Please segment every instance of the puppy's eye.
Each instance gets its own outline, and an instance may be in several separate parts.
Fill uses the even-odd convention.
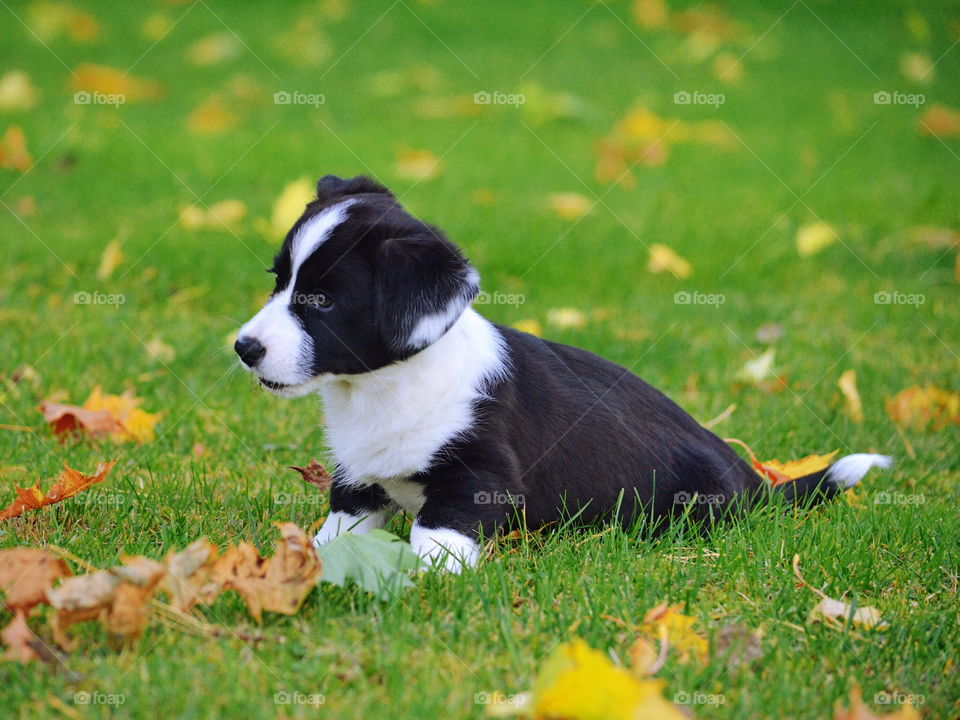
[[[324,310],[328,310],[332,308],[334,303],[332,298],[328,295],[324,293],[315,293],[307,297],[309,298],[307,304],[312,307],[318,308]]]

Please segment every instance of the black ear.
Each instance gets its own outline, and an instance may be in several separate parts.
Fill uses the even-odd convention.
[[[380,246],[377,261],[377,323],[386,346],[400,359],[406,358],[438,340],[456,322],[478,291],[479,275],[456,247],[436,232],[427,231],[408,237],[388,239]]]
[[[388,189],[367,176],[358,176],[347,180],[334,175],[325,175],[317,182],[317,199],[321,201],[331,200],[340,197],[363,193],[378,193],[393,196]]]

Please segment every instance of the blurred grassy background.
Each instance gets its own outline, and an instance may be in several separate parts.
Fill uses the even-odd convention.
[[[103,457],[121,455],[113,483],[126,499],[116,507],[70,502],[0,528],[3,545],[57,542],[101,566],[123,551],[158,554],[203,532],[219,543],[250,537],[268,543],[274,519],[311,524],[323,511],[318,505],[277,506],[276,492],[300,491],[299,478],[283,469],[324,453],[315,402],[283,403],[258,392],[235,369],[229,337],[260,305],[271,286],[264,272],[282,237],[269,223],[280,191],[299,178],[369,173],[391,187],[413,213],[442,227],[478,265],[486,291],[522,295],[524,303],[479,306],[492,321],[540,328],[546,337],[586,347],[632,369],[704,421],[737,404],[716,432],[748,440],[761,455],[785,459],[816,451],[883,451],[899,456],[897,472],[876,482],[927,495],[923,507],[867,508],[873,527],[898,526],[889,545],[908,556],[932,542],[942,577],[915,578],[917,598],[951,587],[942,601],[956,620],[957,428],[909,436],[911,458],[882,406],[885,398],[914,383],[957,389],[959,311],[954,242],[960,217],[960,144],[957,127],[927,131],[936,105],[960,124],[960,4],[895,2],[690,3],[551,1],[470,5],[442,1],[365,3],[329,1],[279,4],[9,2],[0,7],[0,79],[26,72],[29,89],[0,84],[0,133],[21,127],[33,162],[26,170],[0,168],[0,364],[3,424],[32,430],[0,429],[5,485],[53,476],[64,462],[89,471]],[[122,449],[52,440],[35,406],[55,392],[80,403],[97,383],[112,393],[133,387],[148,410],[165,412],[155,443]],[[597,178],[599,150],[642,107],[654,120],[656,147],[620,178]],[[226,200],[240,201],[248,212],[229,228],[190,229],[179,218],[184,207],[205,208]],[[737,382],[738,370],[771,345],[787,390]],[[428,584],[403,612],[444,599],[467,616],[476,601],[467,585],[439,589]],[[836,380],[845,369],[856,369],[866,418],[858,425],[844,414]],[[647,271],[650,246],[666,244],[693,266],[688,278]],[[797,254],[797,230],[821,221],[831,226],[839,240],[809,258]],[[668,591],[702,585],[703,576],[681,574],[635,591],[636,612]],[[74,92],[120,88],[130,96],[121,106],[76,103]],[[779,715],[762,700],[705,709],[715,716]],[[424,700],[422,712],[481,713],[452,695]],[[588,213],[563,218],[549,205],[553,193],[576,193]],[[831,704],[798,693],[784,714],[813,717]],[[619,554],[588,573],[652,571]],[[857,541],[850,508],[837,508],[837,543]],[[77,292],[124,295],[123,305],[77,305]],[[677,304],[678,291],[723,295],[720,306]],[[877,304],[876,292],[922,294],[920,305]],[[922,94],[923,104],[876,104],[877,92]],[[723,104],[677,104],[675,93],[723,94]],[[276,93],[322,94],[318,105],[276,104]],[[115,239],[124,259],[98,278],[104,248]],[[171,716],[208,717],[206,709],[181,704],[173,682]],[[523,95],[522,104],[477,104],[476,93]],[[61,678],[19,688],[26,694],[67,692]],[[559,307],[584,315],[573,327],[547,319]],[[416,674],[426,683],[440,656],[428,652]],[[901,638],[904,648],[930,643],[922,628]],[[342,624],[371,612],[350,598]],[[916,661],[909,672],[915,686],[933,682]],[[516,667],[533,667],[529,648],[511,654]],[[539,572],[535,556],[512,572]],[[106,669],[107,684],[122,685],[120,670]],[[177,668],[175,643],[159,658]],[[842,645],[819,648],[840,663]],[[771,323],[782,337],[757,337]],[[931,533],[906,527],[910,515]],[[13,382],[28,365],[33,379]]]

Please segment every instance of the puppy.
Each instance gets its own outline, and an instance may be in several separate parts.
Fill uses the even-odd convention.
[[[325,405],[326,438],[335,460],[329,515],[313,542],[320,546],[345,531],[364,532],[383,526],[398,508],[414,517],[410,540],[415,551],[426,560],[454,572],[479,560],[479,537],[490,537],[519,517],[533,528],[576,514],[584,523],[605,516],[626,524],[642,520],[655,526],[683,511],[702,521],[753,501],[766,484],[746,462],[667,397],[625,369],[591,353],[490,323],[469,307],[480,283],[477,271],[441,231],[410,216],[385,187],[364,176],[346,180],[326,175],[318,182],[317,195],[287,235],[270,271],[277,276],[274,291],[264,308],[240,329],[235,349],[242,363],[268,391],[286,399],[319,392]],[[871,466],[889,466],[889,457],[860,453],[843,458],[825,470],[800,479],[780,491],[791,501],[827,497],[859,481]]]

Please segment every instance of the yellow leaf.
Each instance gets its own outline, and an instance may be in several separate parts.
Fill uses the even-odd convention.
[[[33,160],[27,149],[25,136],[21,128],[15,124],[8,127],[0,142],[0,168],[15,169],[21,172],[25,172],[33,165]]]
[[[124,102],[133,102],[141,100],[154,100],[161,96],[161,86],[154,82],[140,79],[116,69],[110,67],[88,63],[83,63],[76,68],[72,77],[72,89],[76,92],[99,93],[109,96],[122,96]]]
[[[181,206],[179,221],[184,228],[191,230],[234,230],[246,214],[247,210],[245,204],[238,200],[231,200],[227,199],[216,203],[208,208],[204,208],[196,206]]]
[[[743,367],[739,370],[736,377],[739,379],[749,383],[758,384],[774,375],[774,365],[776,353],[776,349],[771,347],[767,349],[764,353],[746,362]]]
[[[903,390],[893,397],[886,400],[886,412],[895,423],[917,430],[926,430],[937,431],[947,426],[960,424],[960,393],[940,389],[929,384],[925,387],[914,386]]]
[[[176,358],[176,352],[174,348],[156,336],[145,344],[145,349],[150,357],[162,363],[167,364],[171,363]]]
[[[549,310],[547,314],[547,322],[551,325],[560,329],[579,329],[585,326],[586,322],[586,315],[581,311],[574,308],[555,308]]]
[[[170,32],[174,24],[173,20],[168,15],[161,13],[155,13],[150,15],[146,18],[141,26],[141,34],[148,40],[152,42],[157,42]]]
[[[142,401],[129,390],[120,395],[111,395],[102,393],[100,386],[96,386],[82,407],[86,410],[95,411],[106,411],[122,425],[122,429],[111,434],[112,438],[121,442],[132,440],[141,443],[154,440],[155,435],[154,427],[161,417],[162,413],[149,413],[139,408]]]
[[[666,24],[669,12],[665,0],[633,0],[631,9],[634,21],[642,28],[652,28],[661,27]]]
[[[646,613],[640,629],[652,638],[660,638],[669,644],[670,649],[678,652],[681,662],[686,662],[692,659],[702,662],[707,658],[708,644],[706,640],[693,629],[696,619],[679,612],[680,604],[670,605],[666,603],[661,603]]]
[[[39,92],[33,85],[28,74],[20,70],[9,70],[0,79],[0,111],[9,111],[28,110],[35,106],[39,98]]]
[[[935,79],[934,64],[930,57],[923,53],[911,52],[901,56],[899,67],[901,72],[907,79],[917,83],[928,84]]]
[[[114,239],[109,242],[102,253],[99,265],[96,274],[97,280],[104,281],[108,279],[123,260],[124,256],[121,250],[121,245],[119,239]]]
[[[286,185],[273,205],[269,229],[272,238],[283,238],[303,212],[307,204],[315,198],[316,188],[309,178],[304,177]]]
[[[571,192],[564,193],[553,193],[548,196],[548,203],[551,210],[564,220],[577,220],[588,212],[591,208],[593,203],[585,196],[579,193]]]
[[[223,132],[235,126],[238,121],[237,116],[227,108],[222,98],[213,94],[193,110],[188,117],[187,124],[189,131],[195,134],[214,134]]]
[[[535,319],[524,319],[516,322],[512,324],[512,327],[517,330],[523,332],[539,337],[541,337],[543,333],[542,327],[539,321]]]
[[[436,155],[428,150],[421,150],[399,149],[396,154],[397,161],[396,168],[396,175],[401,178],[416,181],[429,180],[438,176],[440,172],[440,162]]]
[[[827,468],[840,450],[836,450],[830,453],[823,455],[812,454],[799,459],[782,463],[776,460],[770,460],[758,463],[756,469],[762,474],[770,478],[771,484],[775,485],[806,476]]]
[[[864,419],[863,409],[861,399],[857,387],[857,382],[855,370],[850,369],[843,372],[838,382],[838,386],[842,393],[846,401],[845,410],[852,420],[856,423],[862,423]]]
[[[802,226],[797,230],[796,241],[797,252],[802,257],[809,257],[816,254],[837,241],[838,235],[832,226],[823,222],[814,222]]]
[[[667,246],[659,243],[655,243],[649,247],[650,254],[647,267],[650,272],[655,274],[669,272],[679,279],[686,279],[692,274],[692,266],[688,261],[677,254],[674,250]]]

